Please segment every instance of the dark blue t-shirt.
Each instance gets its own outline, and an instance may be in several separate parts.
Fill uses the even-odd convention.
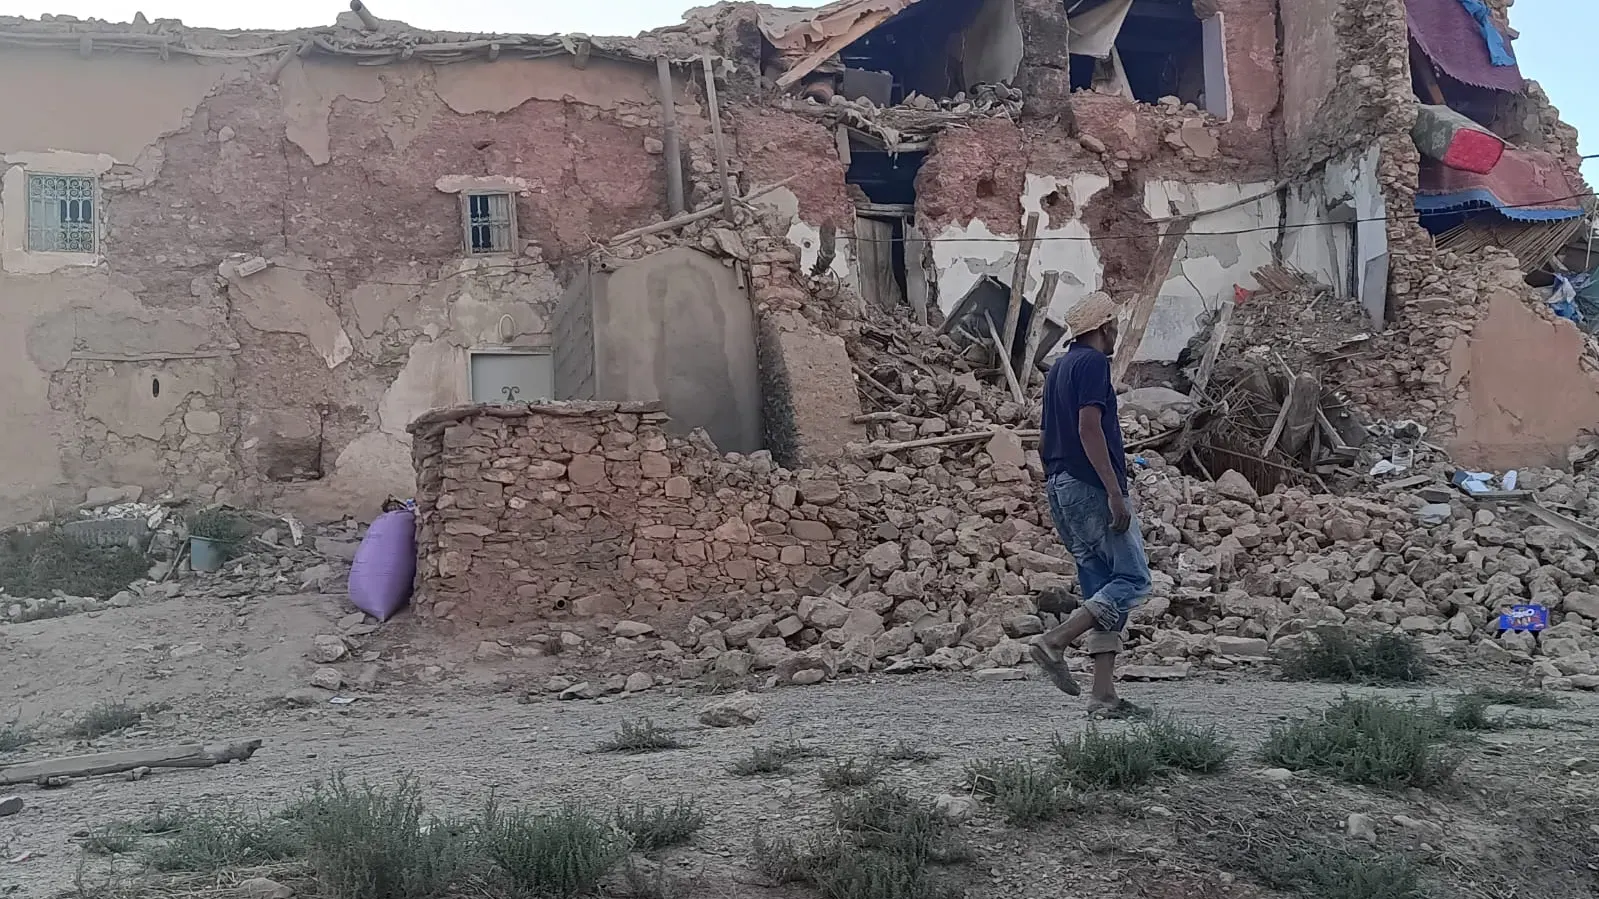
[[[1122,435],[1117,414],[1117,399],[1112,383],[1109,357],[1094,348],[1076,342],[1051,367],[1046,377],[1042,419],[1041,457],[1048,477],[1063,472],[1076,479],[1098,487],[1103,487],[1079,437],[1079,411],[1087,405],[1102,408],[1102,427],[1111,462],[1121,490],[1125,494],[1127,490],[1126,460]]]

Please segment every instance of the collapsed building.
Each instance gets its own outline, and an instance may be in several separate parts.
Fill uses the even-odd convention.
[[[1038,467],[1023,446],[1036,406],[1035,366],[1063,336],[1053,323],[1094,290],[1125,299],[1124,379],[1192,389],[1194,348],[1219,347],[1231,312],[1292,282],[1360,328],[1353,349],[1318,357],[1358,422],[1411,421],[1465,467],[1554,466],[1599,414],[1593,341],[1534,292],[1572,264],[1589,218],[1574,132],[1517,69],[1501,0],[984,0],[843,0],[812,11],[725,2],[638,38],[424,33],[357,8],[333,26],[296,32],[212,32],[174,23],[0,19],[0,312],[12,337],[0,497],[15,518],[108,484],[290,509],[315,518],[369,514],[385,495],[418,495],[423,614],[489,626],[578,615],[651,619],[681,600],[725,599],[720,621],[764,621],[749,638],[817,643],[849,619],[849,606],[760,619],[729,596],[789,596],[828,576],[870,596],[873,638],[897,620],[930,649],[951,649],[975,630],[953,614],[988,593],[1017,596],[1064,575],[1033,502]],[[1174,459],[1202,475],[1240,455],[1216,442]],[[1309,429],[1339,452],[1358,442],[1343,417]],[[1224,587],[1215,577],[1184,577],[1175,585],[1204,595]],[[1256,462],[1277,470],[1281,424]],[[1206,538],[1207,572],[1225,567]]]

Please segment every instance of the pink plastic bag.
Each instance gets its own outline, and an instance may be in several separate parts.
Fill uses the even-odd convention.
[[[385,512],[374,520],[356,552],[349,578],[349,596],[354,606],[381,621],[387,620],[407,603],[412,593],[416,563],[414,514],[407,510]]]

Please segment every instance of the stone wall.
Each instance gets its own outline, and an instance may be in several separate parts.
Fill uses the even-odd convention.
[[[804,585],[858,539],[858,516],[839,505],[842,492],[836,480],[787,480],[763,457],[719,456],[693,441],[666,436],[666,417],[657,404],[584,402],[526,406],[462,406],[427,413],[411,426],[418,481],[418,613],[424,617],[486,627],[577,618],[637,618],[665,632],[694,612],[696,600],[738,593],[752,595]]]

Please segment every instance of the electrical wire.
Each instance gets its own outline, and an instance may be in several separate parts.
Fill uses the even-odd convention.
[[[1324,222],[1308,222],[1212,231],[1190,231],[1183,237],[1184,242],[1194,238],[1238,236],[1260,233],[1281,233],[1285,231],[1327,227],[1344,227],[1351,224],[1379,222],[1386,223],[1397,221],[1395,217],[1385,215]],[[470,275],[521,270],[525,263],[486,263],[426,281],[393,281],[361,277],[360,283],[390,286],[424,287],[455,278]],[[1125,234],[1037,235],[1034,243],[1090,242],[1096,245],[1126,241],[1146,241],[1158,238],[1158,233]],[[917,243],[940,244],[944,243],[975,244],[989,243],[1018,244],[1020,237],[930,237],[915,239]],[[1583,192],[1538,203],[1510,204],[1492,208],[1510,209],[1542,207],[1571,200],[1585,200],[1599,196],[1593,192]],[[837,243],[869,243],[878,246],[912,242],[910,238],[895,236],[883,240],[863,239],[853,234],[839,234],[834,237]],[[326,270],[301,268],[273,263],[274,267],[307,274],[327,275]],[[1196,215],[1178,214],[1189,218],[1204,217],[1204,210]],[[1254,202],[1263,202],[1270,197],[1263,197]],[[1237,208],[1244,209],[1253,204],[1246,204]]]

